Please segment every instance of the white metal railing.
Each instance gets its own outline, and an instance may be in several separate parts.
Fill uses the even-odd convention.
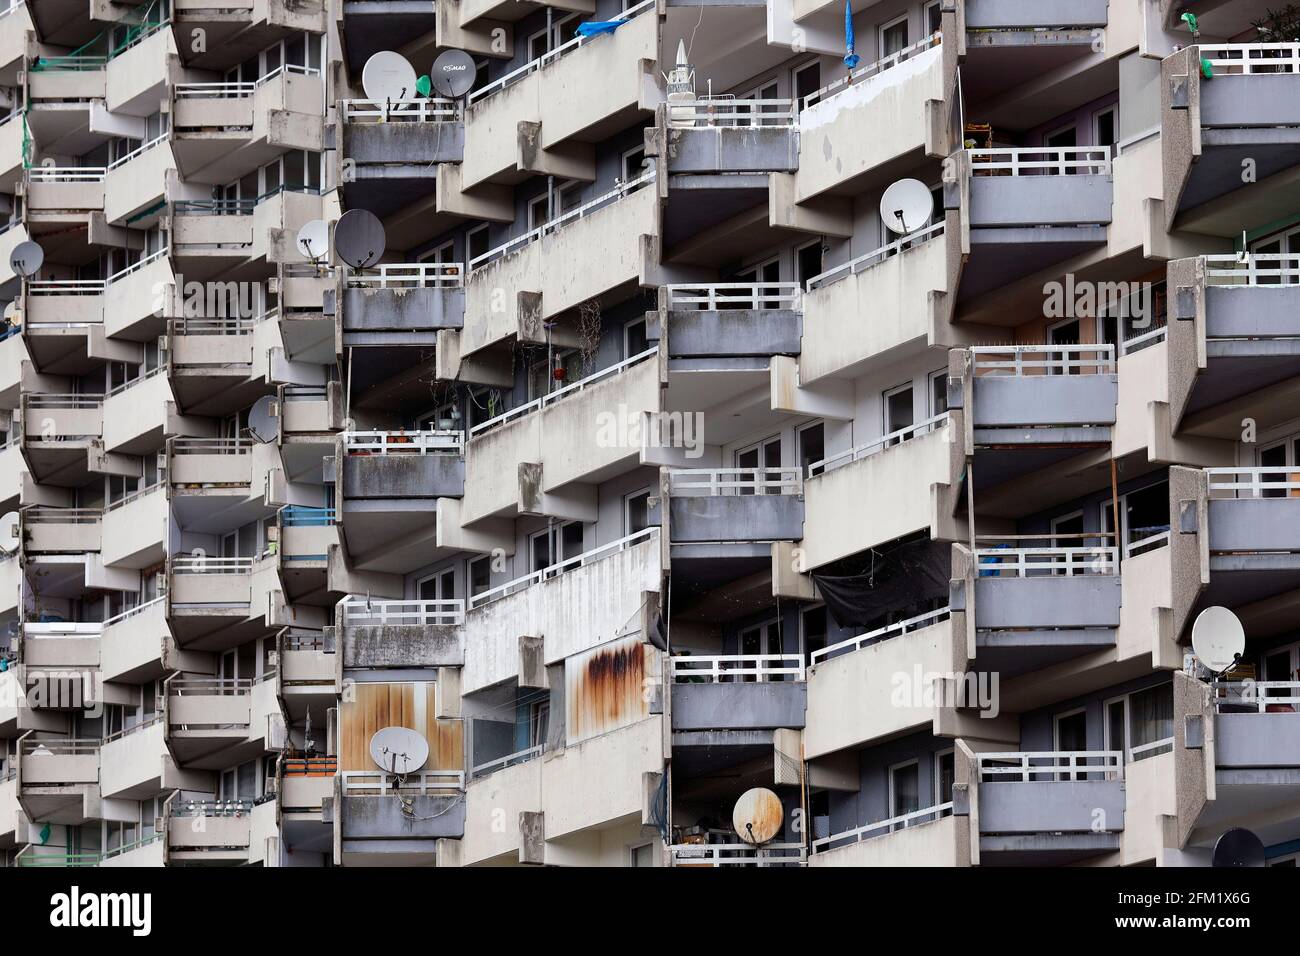
[[[36,409],[83,409],[98,408],[102,403],[104,396],[99,394],[53,393],[39,393],[28,395],[24,397],[26,407]]]
[[[101,634],[104,626],[102,622],[87,622],[44,621],[40,622],[24,622],[22,626],[24,637],[75,638],[97,636]]]
[[[238,696],[250,694],[255,686],[273,675],[273,672],[260,679],[250,678],[221,678],[213,677],[191,678],[181,678],[168,681],[166,685],[168,694],[174,696]]]
[[[464,621],[464,600],[384,600],[349,597],[339,604],[340,624],[345,626],[390,625],[455,625]]]
[[[799,495],[803,492],[800,466],[777,467],[704,469],[674,469],[669,474],[669,494],[674,497],[702,497],[764,495]]]
[[[982,779],[991,777],[992,781],[1039,782],[1088,779],[1099,773],[1105,779],[1123,780],[1125,755],[1119,751],[1056,751],[1052,752],[985,752],[977,755],[978,769]]]
[[[1300,284],[1300,254],[1259,254],[1247,253],[1240,255],[1208,255],[1203,257],[1206,267],[1206,285],[1233,287],[1246,287]]]
[[[1168,545],[1171,531],[1165,530],[1137,539],[1127,541],[1124,546],[1124,558],[1130,558]]]
[[[1110,147],[1076,147],[1035,147],[975,148],[969,149],[972,175],[1008,175],[1013,176],[1036,175],[1075,175],[1082,174],[1109,175],[1111,170]]]
[[[167,140],[169,136],[169,133],[164,133],[143,144],[126,154],[109,163],[106,169],[111,170],[121,167],[135,158],[150,150],[155,146]]]
[[[578,36],[560,45],[496,80],[470,93],[467,98],[467,103],[472,105],[482,101],[538,70],[548,63],[558,59],[578,48],[599,39],[599,34],[588,37]],[[627,21],[641,13],[655,8],[656,0],[642,0],[624,11],[612,17],[612,21]]]
[[[259,87],[284,74],[294,73],[307,76],[317,76],[321,74],[319,69],[296,64],[283,64],[254,81],[214,82],[198,82],[180,83],[175,85],[175,94],[177,99],[223,99],[251,97]]]
[[[1071,344],[989,346],[971,346],[973,374],[1024,376],[1028,374],[1113,374],[1115,370],[1114,345],[1081,343]]]
[[[851,845],[879,836],[927,823],[933,822],[951,813],[953,806],[952,801],[926,808],[920,809],[830,835],[830,836],[812,841],[812,851],[816,853]]]
[[[484,775],[511,766],[531,760],[542,753],[543,745],[538,745],[471,767],[471,777]]]
[[[96,738],[49,738],[33,739],[29,738],[22,741],[21,752],[23,757],[50,755],[86,755],[98,752],[101,741]]]
[[[166,371],[164,366],[158,365],[110,389],[105,395],[109,397],[123,393],[137,385],[153,378]]]
[[[110,275],[105,281],[106,285],[111,285],[144,268],[151,263],[167,256],[169,249],[163,247],[146,256],[142,257],[133,263]]]
[[[118,509],[163,487],[165,483],[165,474],[152,484],[125,495],[115,500],[110,501],[103,509],[105,513]]]
[[[841,265],[825,271],[807,280],[806,291],[810,292],[843,278],[854,275],[880,263],[902,252],[943,235],[945,230],[945,224],[943,220],[933,223]]]
[[[1199,48],[1200,56],[1209,62],[1216,76],[1225,75],[1245,75],[1275,73],[1300,74],[1300,43],[1287,42],[1283,43],[1235,43],[1204,45]]]
[[[950,413],[944,412],[927,420],[896,430],[871,441],[812,463],[808,466],[809,478],[814,478],[842,466],[878,453],[884,450],[936,431],[948,423]]]
[[[33,166],[27,170],[27,175],[30,182],[51,183],[90,182],[102,182],[106,176],[108,167],[70,167],[48,166]]]
[[[859,68],[848,75],[804,97],[802,106],[805,110],[818,101],[825,100],[831,95],[871,77],[881,74],[942,42],[942,37],[938,31],[919,41],[877,61]]]
[[[809,657],[814,665],[836,654],[854,651],[917,630],[931,626],[949,618],[951,610],[945,607],[894,623],[813,651]]]
[[[123,611],[107,619],[103,622],[104,629],[128,618],[136,615],[157,604],[165,602],[167,596],[164,594],[138,605]]]
[[[467,609],[474,609],[524,589],[534,584],[619,553],[648,539],[659,530],[655,527],[651,527],[520,577],[501,585],[471,596],[467,602]]]
[[[676,128],[758,128],[793,128],[798,126],[798,112],[796,101],[791,99],[739,99],[731,95],[715,95],[674,102],[667,105],[669,125]]]
[[[771,843],[760,846],[747,843],[727,843],[723,844],[683,844],[670,846],[670,852],[674,865],[719,867],[728,865],[769,866],[801,865],[805,858],[805,850],[802,844],[796,843],[781,844]]]
[[[100,522],[102,515],[102,508],[84,508],[45,506],[32,506],[23,511],[23,521],[28,524],[90,524]]]
[[[743,310],[799,310],[803,292],[798,282],[771,282],[753,283],[729,282],[705,284],[671,284],[666,286],[668,310],[700,310],[710,311],[738,309]]]
[[[1216,681],[1211,683],[1212,697],[1216,711],[1223,712],[1223,708],[1250,708],[1265,714],[1270,707],[1279,708],[1277,712],[1300,711],[1300,681],[1263,681],[1245,680],[1241,681]]]
[[[347,99],[343,101],[343,122],[364,123],[397,122],[451,122],[457,118],[457,101],[442,98],[382,100],[364,99]]]
[[[176,556],[172,558],[171,565],[173,574],[241,574],[250,572],[254,564],[258,559],[253,557]]]
[[[986,577],[1022,577],[1055,575],[1072,576],[1087,574],[1117,574],[1117,548],[1108,546],[1091,547],[978,548],[975,552],[978,575]]]
[[[1207,478],[1210,497],[1254,498],[1273,497],[1300,497],[1300,466],[1255,466],[1251,467],[1216,467],[1204,469]]]
[[[803,660],[799,653],[786,654],[736,655],[677,655],[670,658],[670,671],[673,681],[715,683],[801,681],[805,679]]]
[[[654,181],[656,173],[653,169],[639,177],[618,183],[615,188],[516,237],[470,260],[468,267],[470,272],[510,253],[518,250],[572,222],[582,218],[617,201]]]
[[[251,439],[237,438],[175,438],[170,443],[173,455],[239,455],[251,453],[253,443]]]
[[[437,453],[463,454],[464,434],[460,430],[386,431],[345,431],[342,436],[346,455],[430,454]]]
[[[430,770],[400,775],[377,771],[345,771],[341,773],[343,793],[348,796],[431,795],[464,790],[464,771],[442,770]]]
[[[130,736],[162,722],[164,714],[159,706],[152,715],[142,720],[105,735],[102,742],[107,743]]]
[[[597,383],[613,377],[658,353],[656,346],[611,366],[593,373],[585,378],[565,386],[472,427],[470,431],[470,438],[475,437],[490,429],[548,406],[565,398],[572,396]]]
[[[62,295],[99,295],[103,294],[107,286],[106,280],[28,280],[25,285],[27,294],[31,296]]]
[[[253,317],[232,315],[224,317],[178,317],[172,321],[174,334],[179,336],[198,335],[242,335],[251,333],[254,327],[263,316]]]
[[[418,263],[385,264],[368,269],[365,273],[348,275],[345,281],[348,288],[406,289],[413,288],[456,288],[464,285],[465,267],[459,263],[444,263],[426,262]]]

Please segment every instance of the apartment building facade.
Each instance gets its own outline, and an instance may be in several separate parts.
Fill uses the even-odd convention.
[[[7,866],[873,866],[1205,865],[1224,830],[1250,828],[1271,865],[1296,866],[1300,845],[1300,197],[1295,187],[1300,17],[1252,0],[857,0],[849,6],[827,0],[565,0],[28,0],[0,0],[0,296],[6,319],[0,349],[0,858]],[[1209,606],[1233,610],[1247,636],[1236,670],[1210,676],[1191,654],[1193,622]],[[434,60],[449,49],[469,54],[473,83],[445,96]],[[429,85],[394,87],[375,55],[399,54]]]

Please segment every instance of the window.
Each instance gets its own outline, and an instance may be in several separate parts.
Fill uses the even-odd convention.
[[[643,146],[625,152],[622,156],[622,178],[625,183],[636,180],[646,172],[643,166],[645,158],[645,151]]]
[[[812,465],[825,460],[825,428],[824,423],[819,421],[800,427],[796,432],[796,439],[801,476],[812,477]]]
[[[529,748],[545,747],[549,720],[550,700],[534,701],[530,706],[529,723]]]
[[[649,349],[649,343],[647,332],[646,318],[642,317],[627,323],[624,327],[624,359],[631,358],[641,354]]]
[[[942,20],[941,11],[941,6],[939,0],[934,0],[923,7],[923,13],[925,28],[927,35],[933,35],[941,31],[941,24]]]
[[[548,30],[543,30],[530,36],[528,40],[528,57],[530,62],[557,48],[575,37],[579,21],[576,14],[569,14],[554,21]]]
[[[948,410],[947,401],[947,369],[944,368],[931,373],[929,377],[930,381],[930,417],[933,418],[943,414]]]
[[[1105,750],[1121,752],[1124,762],[1133,762],[1172,751],[1173,723],[1173,700],[1171,684],[1164,684],[1105,701]]]
[[[447,569],[420,580],[417,584],[417,595],[419,601],[447,601],[454,600],[455,594],[455,574],[454,569]]]
[[[1280,469],[1276,472],[1265,472],[1262,479],[1267,482],[1279,482],[1289,480],[1296,476],[1295,471],[1300,463],[1300,438],[1290,438],[1262,447],[1256,455],[1259,467]],[[1273,488],[1262,491],[1262,497],[1279,497],[1294,496],[1297,492],[1284,488]]]
[[[901,51],[908,46],[909,40],[907,16],[905,15],[879,27],[880,45],[880,58],[884,59]]]
[[[491,558],[485,555],[468,561],[466,573],[468,584],[468,591],[469,597],[477,596],[490,588],[491,570]]]
[[[652,493],[652,489],[647,488],[624,496],[624,535],[632,535],[644,530],[650,526],[650,516],[649,499]]]
[[[451,264],[455,262],[455,247],[454,240],[449,240],[423,253],[418,257],[418,261],[422,263]]]
[[[739,635],[739,654],[747,656],[778,655],[783,654],[782,638],[780,622],[775,619],[759,625],[742,630]],[[767,680],[778,681],[786,679],[787,675],[776,675],[765,679]],[[742,676],[742,681],[751,682],[757,680],[756,675]],[[769,664],[778,664],[781,662],[769,662]]]
[[[527,202],[527,223],[529,231],[535,230],[545,224],[549,218],[549,197],[547,193],[543,193]]]
[[[913,387],[911,382],[888,390],[883,393],[883,426],[885,435],[890,435],[915,424],[913,401]]]
[[[740,468],[760,469],[777,468],[781,467],[781,445],[779,437],[774,437],[735,452],[735,467]],[[750,487],[739,486],[735,493],[745,495],[770,492],[763,484],[764,475],[756,471],[738,475],[737,480],[743,482],[754,482]]]
[[[955,756],[953,748],[935,754],[935,784],[934,805],[938,806],[950,802],[952,798],[953,786],[955,782]],[[948,816],[953,812],[949,809],[941,812],[940,816]]]
[[[577,381],[582,377],[582,354],[576,349],[556,350],[552,360],[543,359],[532,364],[529,369],[528,394],[530,401]],[[562,373],[558,380],[554,373],[551,361]]]
[[[555,524],[530,536],[530,571],[535,572],[541,571],[580,555],[583,547],[583,524],[577,521],[570,521],[560,524]]]
[[[903,763],[894,765],[889,768],[889,797],[890,817],[895,818],[915,812],[920,809],[919,761],[914,759]],[[908,823],[896,823],[890,829],[897,830],[905,828]]]
[[[1169,486],[1166,479],[1143,488],[1120,495],[1120,533],[1116,542],[1121,548],[1121,557],[1130,557],[1163,544],[1163,541],[1154,542],[1146,548],[1140,546],[1130,550],[1130,546],[1170,530]],[[1107,500],[1100,505],[1101,528],[1107,532],[1115,532],[1113,500]]]
[[[655,865],[654,860],[654,844],[648,843],[637,846],[629,847],[629,866],[639,868],[652,867]]]
[[[489,239],[489,228],[486,223],[466,231],[466,257],[468,263],[490,252]]]
[[[800,108],[805,98],[821,88],[820,61],[814,61],[793,69],[791,75],[792,90],[796,101],[796,108]]]
[[[1081,752],[1087,750],[1087,734],[1086,713],[1083,707],[1057,716],[1054,720],[1054,749],[1059,752]],[[1056,778],[1046,777],[1041,779],[1078,780],[1087,779],[1087,773],[1082,771],[1066,770]],[[1068,764],[1068,759],[1061,759],[1060,763],[1064,765]]]
[[[731,281],[742,284],[765,285],[774,284],[780,282],[780,266],[779,259],[773,258],[736,273]],[[745,309],[765,308],[768,303],[760,303],[741,289],[735,299],[725,304],[724,308]],[[777,303],[771,302],[771,307],[775,308]]]
[[[1111,148],[1118,142],[1117,129],[1117,119],[1118,115],[1116,107],[1109,107],[1094,113],[1094,141],[1097,146]]]
[[[823,605],[818,607],[806,609],[800,614],[800,621],[805,663],[811,665],[811,653],[827,646],[828,624],[827,608]]]
[[[824,270],[823,242],[819,239],[796,249],[796,278],[801,285],[805,285],[809,280],[821,274]]]

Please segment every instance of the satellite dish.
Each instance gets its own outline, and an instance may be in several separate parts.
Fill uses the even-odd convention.
[[[37,273],[44,261],[44,253],[42,247],[34,241],[28,240],[18,243],[11,252],[10,265],[13,270],[24,278],[29,278]]]
[[[6,324],[18,324],[20,313],[19,302],[15,299],[6,304],[3,311],[3,318]]]
[[[386,249],[386,238],[383,224],[373,213],[364,209],[353,209],[343,214],[336,225],[334,239],[336,253],[341,260],[357,269],[369,267],[380,259]]]
[[[443,52],[435,60],[431,68],[430,79],[434,90],[444,97],[455,99],[464,96],[473,87],[476,77],[476,68],[472,57],[463,51],[451,49]]]
[[[0,552],[7,554],[14,553],[19,548],[21,541],[20,517],[17,511],[11,511],[0,517]]]
[[[1192,634],[1192,645],[1197,658],[1210,670],[1220,673],[1228,671],[1237,663],[1245,649],[1245,635],[1243,626],[1237,616],[1229,609],[1219,606],[1210,606],[1201,611],[1194,622]]]
[[[408,728],[394,726],[381,729],[372,736],[370,743],[370,753],[375,764],[388,773],[400,775],[418,772],[427,762],[429,754],[428,743],[420,733]]]
[[[934,210],[933,196],[924,183],[914,179],[905,179],[894,183],[886,190],[881,199],[880,208],[881,219],[891,231],[904,235],[917,231],[929,222]]]
[[[367,98],[381,102],[399,101],[414,98],[417,79],[414,68],[404,56],[392,51],[381,51],[374,54],[366,61],[362,71],[362,86]]]
[[[276,405],[277,400],[275,396],[267,395],[257,400],[248,413],[248,430],[256,441],[263,443],[270,443],[277,439],[279,432],[279,421]]]
[[[314,262],[326,258],[329,248],[329,230],[328,223],[323,220],[318,219],[309,221],[301,227],[297,234],[297,250],[306,258]]]
[[[1212,866],[1216,868],[1236,867],[1245,868],[1261,868],[1265,866],[1265,848],[1259,837],[1252,831],[1242,828],[1232,828],[1225,831],[1217,840],[1212,854]]]
[[[733,826],[738,836],[746,843],[754,845],[763,845],[770,842],[780,831],[783,821],[783,807],[778,796],[767,788],[753,788],[741,795],[733,810]]]

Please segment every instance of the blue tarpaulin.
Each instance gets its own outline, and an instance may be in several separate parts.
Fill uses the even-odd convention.
[[[843,60],[847,68],[851,70],[857,66],[861,58],[855,53],[855,39],[850,0],[846,0],[845,7],[845,31],[846,53]]]
[[[621,21],[591,21],[582,23],[576,28],[576,32],[579,36],[588,37],[604,33],[611,33],[628,21],[619,20]]]

